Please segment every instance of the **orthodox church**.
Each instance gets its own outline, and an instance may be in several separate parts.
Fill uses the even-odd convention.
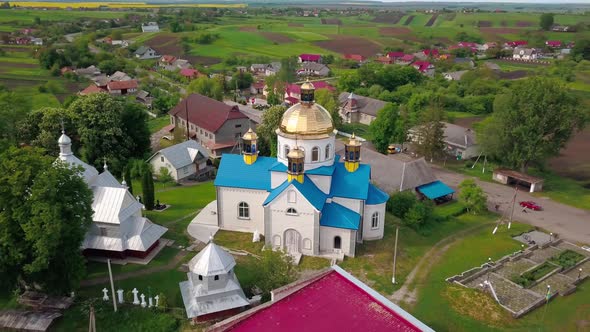
[[[60,148],[59,161],[64,162],[74,167],[82,167],[81,175],[93,193],[93,199],[92,208],[94,212],[93,221],[82,245],[83,253],[87,255],[95,255],[119,258],[134,257],[145,258],[158,244],[160,238],[168,229],[154,223],[142,216],[143,205],[129,192],[125,182],[121,183],[109,172],[106,163],[103,172],[99,174],[96,168],[85,163],[74,155],[71,148],[71,140],[63,131],[58,143]]]
[[[301,86],[301,102],[294,105],[285,112],[277,131],[277,157],[258,157],[257,136],[251,129],[242,137],[242,155],[223,154],[215,183],[217,198],[217,222],[220,229],[257,233],[265,236],[266,245],[283,249],[296,257],[302,255],[318,256],[322,255],[355,256],[355,244],[363,241],[382,239],[384,232],[385,205],[389,196],[371,183],[371,166],[361,163],[361,144],[353,135],[345,145],[345,154],[343,162],[335,152],[336,131],[329,112],[320,105],[314,103],[314,85],[308,81]]]

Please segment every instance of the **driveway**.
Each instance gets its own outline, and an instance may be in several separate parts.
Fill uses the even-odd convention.
[[[575,242],[583,244],[590,244],[590,211],[580,209],[556,202],[548,198],[535,197],[526,192],[519,191],[517,195],[517,205],[515,208],[513,219],[533,225],[558,234],[562,238]],[[499,184],[487,182],[475,179],[478,185],[485,191],[488,196],[488,208],[493,211],[496,204],[500,204],[500,213],[504,213],[509,216],[514,189],[511,187]],[[433,171],[435,176],[442,181],[455,189],[457,189],[459,183],[469,177],[459,173],[455,173],[435,165],[431,165]],[[528,200],[535,201],[543,207],[543,211],[534,211],[528,210],[524,214],[518,203],[518,202]]]

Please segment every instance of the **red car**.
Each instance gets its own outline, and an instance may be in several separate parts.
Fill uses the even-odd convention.
[[[534,202],[530,201],[523,201],[519,203],[521,207],[530,209],[536,211],[541,211],[542,209],[542,207]]]

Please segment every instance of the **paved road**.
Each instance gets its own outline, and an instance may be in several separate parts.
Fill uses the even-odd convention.
[[[547,198],[543,198],[535,197],[526,192],[518,191],[517,202],[528,200],[536,201],[543,207],[543,211],[538,212],[527,210],[527,213],[523,213],[521,208],[515,207],[514,220],[520,221],[543,228],[551,232],[557,233],[561,237],[576,242],[584,244],[590,244],[590,211],[580,209],[556,202]],[[511,202],[514,192],[513,188],[504,185],[481,181],[476,178],[476,181],[488,195],[488,208],[493,211],[496,204],[499,204],[501,213],[509,214],[511,206]],[[433,172],[437,178],[456,189],[459,183],[469,176],[467,176],[449,171],[438,166],[432,165]]]

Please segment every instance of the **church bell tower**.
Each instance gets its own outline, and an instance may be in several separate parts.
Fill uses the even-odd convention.
[[[356,138],[354,132],[348,141],[345,145],[345,154],[344,158],[345,162],[345,169],[349,172],[355,172],[359,168],[360,160],[360,153],[361,143]]]
[[[287,154],[288,164],[288,168],[287,173],[289,182],[295,180],[303,184],[304,178],[304,152],[297,145]]]
[[[248,166],[256,162],[258,154],[257,143],[257,134],[250,128],[242,138],[242,152],[244,161]]]

